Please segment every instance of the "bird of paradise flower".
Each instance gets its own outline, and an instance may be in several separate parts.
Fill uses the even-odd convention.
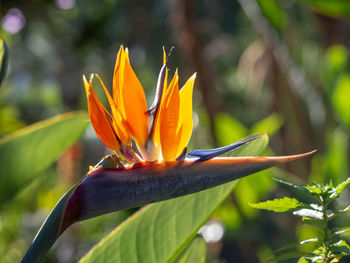
[[[185,159],[187,151],[187,145],[193,129],[192,108],[192,95],[196,74],[192,75],[180,90],[178,82],[179,77],[177,71],[168,86],[167,57],[163,50],[163,65],[159,74],[156,93],[152,106],[148,109],[143,89],[130,64],[128,49],[121,47],[119,51],[114,71],[112,97],[100,77],[96,74],[105,92],[110,106],[111,114],[106,110],[97,97],[92,84],[94,74],[90,78],[88,82],[84,75],[83,80],[88,102],[88,109],[91,122],[97,135],[105,145],[115,151],[117,155],[107,156],[88,172],[88,176],[84,177],[63,196],[42,226],[21,262],[40,262],[46,253],[64,230],[75,222],[118,210],[140,206],[193,193],[235,180],[282,163],[290,161],[313,154],[315,151],[297,155],[274,157],[217,157],[223,154],[259,138],[256,137],[216,149],[202,150],[192,150]]]
[[[118,153],[132,163],[143,161],[154,161],[158,162],[167,161],[173,161],[183,153],[191,136],[193,126],[192,111],[192,95],[196,74],[190,77],[180,91],[179,88],[179,79],[177,70],[169,85],[167,85],[167,60],[165,52],[163,53],[164,63],[159,75],[156,96],[150,109],[148,111],[145,95],[143,89],[130,64],[128,49],[122,46],[118,53],[113,78],[113,96],[111,96],[98,74],[97,76],[101,83],[107,97],[112,115],[106,110],[97,97],[92,85],[93,75],[91,75],[89,82],[83,77],[87,98],[90,118],[97,135],[105,145]],[[131,145],[132,139],[135,141],[139,154],[135,152]]]
[[[163,48],[163,65],[159,74],[156,93],[152,106],[148,110],[144,91],[130,64],[128,48],[121,47],[118,53],[113,78],[113,92],[112,97],[99,75],[96,75],[100,82],[107,97],[112,115],[108,112],[98,99],[92,84],[94,74],[90,75],[89,82],[84,75],[83,80],[87,98],[90,119],[97,135],[105,145],[133,164],[145,161],[158,163],[185,159],[187,151],[187,145],[191,136],[193,127],[192,108],[192,96],[196,73],[191,76],[180,90],[179,87],[179,79],[177,69],[168,87],[167,56]],[[243,141],[228,146],[210,150],[197,150],[189,153],[189,157],[201,158],[199,160],[207,160],[232,150],[252,140]],[[132,146],[132,139],[136,144],[137,152]]]

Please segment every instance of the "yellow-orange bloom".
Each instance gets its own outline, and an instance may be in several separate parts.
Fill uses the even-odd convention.
[[[92,86],[93,74],[88,82],[84,75],[83,80],[88,102],[88,108],[91,121],[97,135],[104,144],[133,163],[143,161],[172,161],[177,159],[184,151],[191,136],[193,127],[192,110],[192,96],[194,83],[196,76],[194,73],[180,90],[178,82],[178,75],[177,70],[168,87],[167,83],[167,78],[166,55],[164,51],[163,55],[164,59],[163,66],[159,74],[156,97],[150,109],[148,111],[145,95],[142,87],[130,64],[128,49],[124,49],[121,45],[116,61],[113,78],[112,97],[98,74],[97,76],[104,90],[108,100],[111,112],[110,114],[99,100]],[[133,150],[132,145],[132,140],[134,140],[137,146],[138,152]]]

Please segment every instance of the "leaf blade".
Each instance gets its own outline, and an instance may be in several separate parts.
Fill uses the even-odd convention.
[[[176,263],[205,263],[206,255],[206,251],[207,249],[206,244],[204,240],[201,236],[196,236],[185,250],[175,262]]]
[[[0,176],[1,180],[0,189],[0,205],[7,200],[24,184],[30,181],[47,168],[69,147],[79,139],[88,124],[87,120],[88,118],[85,113],[77,112],[73,113],[63,114],[52,118],[26,127],[10,135],[5,137],[0,140]]]
[[[250,206],[254,208],[267,210],[277,212],[286,212],[293,211],[298,208],[303,207],[304,205],[294,198],[284,197],[285,198],[269,200],[264,202],[254,203],[249,203]]]

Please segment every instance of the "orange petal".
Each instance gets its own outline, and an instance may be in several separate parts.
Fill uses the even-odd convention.
[[[121,70],[124,66],[124,63],[121,63],[125,61],[121,59],[124,55],[124,50],[123,46],[121,46],[118,52],[117,59],[116,57],[116,62],[114,71],[113,80],[113,91],[112,95],[114,100],[117,107],[119,107],[121,95],[120,93],[122,84],[120,79],[122,76],[122,74],[120,74]]]
[[[134,138],[139,148],[144,146],[147,140],[148,134],[148,122],[146,98],[142,87],[131,66],[129,60],[128,50],[123,50],[122,46],[118,54],[114,76],[113,85],[113,95],[117,105],[118,110],[125,121],[130,131],[130,135]]]
[[[148,134],[148,124],[147,105],[145,95],[142,87],[131,66],[129,60],[128,50],[126,49],[125,55],[124,84],[122,91],[122,97],[127,118],[126,119],[130,127],[131,133],[136,142],[140,146],[144,146],[147,140]]]
[[[104,84],[101,78],[96,73],[96,75],[100,82],[104,90],[107,97],[108,101],[109,102],[113,117],[113,127],[117,134],[121,142],[125,144],[129,144],[130,142],[130,136],[128,135],[128,131],[125,120],[122,118],[121,114],[117,109],[115,102],[111,96],[108,90]]]
[[[167,57],[166,54],[164,46],[163,47],[163,65],[166,64]]]
[[[116,151],[119,149],[119,144],[118,139],[114,130],[112,126],[112,118],[101,103],[97,97],[96,92],[95,94],[92,83],[93,74],[90,79],[88,83],[84,75],[83,77],[84,87],[86,92],[88,105],[88,109],[91,122],[97,135],[102,142],[108,147]]]
[[[194,82],[197,74],[193,74],[188,80],[180,91],[180,110],[179,123],[183,125],[182,134],[181,133],[181,138],[178,149],[177,156],[181,154],[184,149],[187,145],[191,136],[193,128],[192,107],[192,98]]]
[[[159,114],[160,122],[160,127],[159,125],[160,133],[160,139],[162,151],[163,159],[166,161],[176,160],[178,147],[181,137],[181,128],[179,131],[179,110],[180,102],[178,82],[178,76],[176,71],[175,75],[166,92],[164,100],[161,106],[161,110]]]

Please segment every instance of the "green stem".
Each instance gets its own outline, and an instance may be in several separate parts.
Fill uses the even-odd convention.
[[[324,198],[322,197],[323,214],[324,232],[323,240],[324,254],[323,262],[326,263],[328,262],[328,255],[329,251],[328,240],[328,221],[327,208],[327,204]]]

